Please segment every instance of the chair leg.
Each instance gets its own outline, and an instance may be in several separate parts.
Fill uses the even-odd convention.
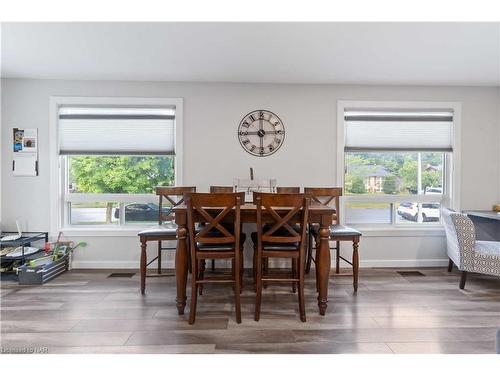
[[[340,243],[338,240],[336,243],[336,274],[339,274],[340,268]]]
[[[297,276],[297,259],[292,258],[292,278],[296,278]],[[292,283],[292,292],[295,293],[296,293],[296,283],[294,280]]]
[[[315,270],[316,284],[316,292],[319,292],[319,271],[317,266],[316,266]],[[316,251],[315,254],[315,264],[317,265],[318,263],[318,251]]]
[[[261,258],[257,256],[256,265],[257,265],[256,270],[256,299],[255,312],[254,319],[255,321],[259,321],[260,317],[261,303],[262,295],[262,258]]]
[[[201,259],[198,264],[199,272],[199,280],[203,280],[204,279],[205,263],[205,259]],[[198,287],[199,291],[199,295],[201,296],[203,292],[203,284],[200,284]]]
[[[211,269],[213,273],[215,270],[215,259],[212,259],[211,262]]]
[[[147,243],[146,241],[141,239],[141,255],[140,259],[141,287],[141,294],[145,294],[145,289],[147,266],[146,267],[147,261],[147,255],[146,251]]]
[[[236,321],[238,324],[241,323],[241,305],[240,301],[241,285],[241,259],[240,261],[241,254],[238,254],[234,260],[233,261],[234,276],[235,288],[234,287],[235,299]]]
[[[232,258],[231,261],[231,274],[232,280],[235,280],[236,270],[236,262],[235,258]],[[233,287],[233,291],[237,290],[236,289],[236,285],[234,282]]]
[[[462,271],[459,287],[460,289],[464,289],[467,277],[467,271]]]
[[[304,282],[305,272],[305,266],[303,256],[299,257],[298,272],[298,276],[299,280],[298,285],[298,290],[299,308],[300,320],[303,322],[307,321],[306,320],[305,303],[304,288],[305,280]]]
[[[309,229],[307,245],[307,252],[306,265],[306,269],[305,271],[308,275],[309,273],[311,268],[312,258],[313,237],[313,236],[310,229]]]
[[[453,261],[450,259],[449,258],[448,271],[448,272],[452,272],[453,265]]]
[[[157,273],[160,274],[161,274],[161,261],[162,261],[161,257],[161,253],[162,241],[158,241],[158,254]]]
[[[256,293],[257,287],[257,250],[254,246],[253,264],[253,268],[252,270],[253,272],[254,290]]]
[[[263,264],[263,269],[262,274],[264,275],[268,274],[269,270],[269,258],[262,258]],[[262,285],[264,289],[267,289],[268,285],[267,282],[263,282]]]
[[[189,324],[191,325],[195,322],[196,312],[197,299],[198,291],[197,277],[198,273],[196,269],[197,267],[195,263],[194,268],[192,274],[192,279],[191,298],[190,309],[189,320]]]
[[[244,266],[244,255],[242,251],[241,250],[239,258],[240,260],[240,294],[241,294],[243,287]]]

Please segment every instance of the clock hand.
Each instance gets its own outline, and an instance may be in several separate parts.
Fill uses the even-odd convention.
[[[243,132],[244,134],[242,135],[259,135],[259,132],[257,131],[245,131],[247,132]],[[278,134],[278,131],[266,131],[265,133],[266,135],[271,134]]]

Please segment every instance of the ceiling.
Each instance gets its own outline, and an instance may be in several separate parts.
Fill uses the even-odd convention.
[[[495,23],[3,23],[1,33],[2,77],[13,77],[55,79],[227,82],[306,83],[414,85],[465,85],[498,86],[500,81],[500,61],[499,24]]]

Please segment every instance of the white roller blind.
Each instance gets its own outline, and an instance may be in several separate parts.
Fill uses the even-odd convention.
[[[61,107],[59,111],[59,154],[85,154],[108,155],[126,154],[175,155],[175,108],[125,108],[121,107],[111,108]]]
[[[346,111],[344,115],[345,125],[345,151],[370,151],[374,150],[391,151],[453,151],[453,112],[445,110],[433,111]]]

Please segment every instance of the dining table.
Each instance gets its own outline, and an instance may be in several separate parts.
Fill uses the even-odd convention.
[[[316,266],[316,280],[318,295],[318,306],[320,315],[325,315],[328,304],[328,290],[331,262],[329,243],[330,229],[333,217],[336,213],[335,207],[321,204],[316,202],[311,202],[308,211],[308,224],[319,224],[319,243],[316,250],[315,262]],[[175,258],[175,270],[177,294],[176,297],[176,304],[179,315],[183,315],[185,309],[187,297],[186,292],[188,272],[189,248],[189,238],[187,220],[187,206],[183,203],[173,209],[175,216],[177,243]],[[257,219],[257,209],[255,204],[251,203],[245,203],[240,206],[240,215],[242,223],[256,223]],[[262,219],[263,223],[273,223],[275,219],[264,213]],[[289,221],[299,222],[300,216],[300,212]],[[203,221],[199,214],[193,213],[195,221]],[[225,218],[228,222],[232,219],[229,213]]]

